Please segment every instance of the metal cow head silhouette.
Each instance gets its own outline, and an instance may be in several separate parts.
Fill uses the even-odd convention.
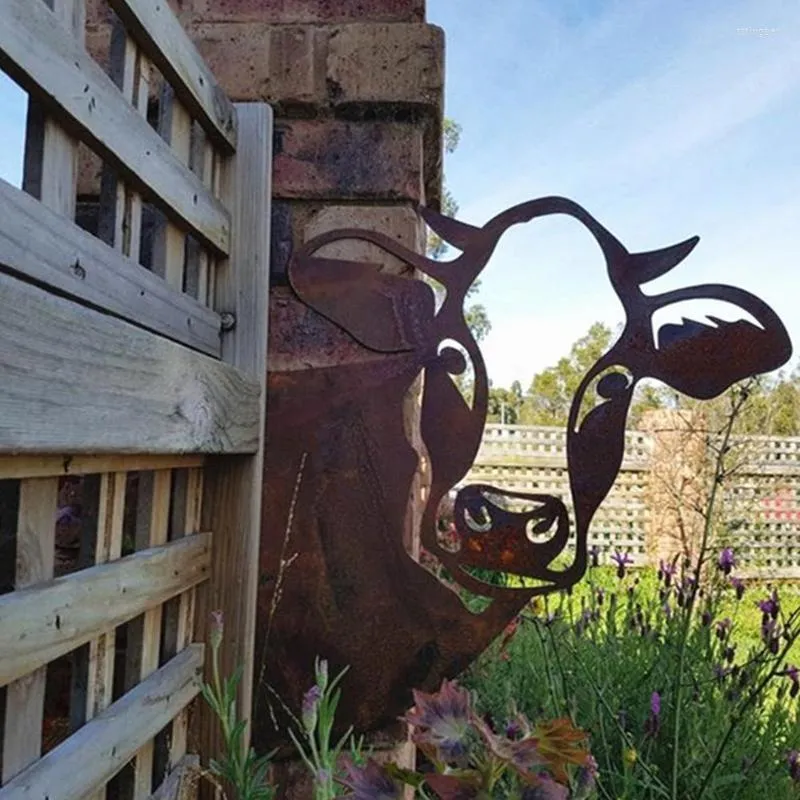
[[[378,233],[353,229],[331,232],[311,240],[294,254],[289,269],[290,290],[275,291],[272,301],[261,587],[259,597],[260,685],[257,689],[256,736],[264,744],[280,738],[268,712],[270,692],[296,707],[310,680],[314,655],[324,655],[337,666],[350,665],[341,722],[369,730],[388,723],[408,705],[411,687],[431,688],[444,677],[455,675],[476,657],[534,595],[573,585],[586,571],[589,522],[611,488],[622,463],[626,418],[637,381],[650,376],[694,398],[710,399],[745,377],[777,369],[791,357],[791,344],[781,320],[762,300],[740,289],[718,285],[695,286],[659,295],[645,295],[640,286],[668,272],[689,254],[699,239],[647,253],[631,253],[586,211],[570,200],[551,196],[517,205],[477,229],[424,208],[419,212],[433,230],[462,254],[448,263],[431,260]],[[574,511],[575,552],[565,555],[570,532],[569,513],[560,499],[546,495],[511,493],[486,485],[467,485],[455,497],[456,547],[444,547],[436,534],[440,502],[469,471],[479,448],[487,413],[488,379],[482,356],[464,318],[463,299],[508,227],[550,214],[567,214],[579,220],[597,240],[613,287],[625,309],[626,323],[619,339],[585,375],[571,406],[567,436],[567,460]],[[472,615],[453,592],[409,556],[405,547],[412,482],[420,457],[408,441],[408,393],[421,373],[424,378],[419,424],[430,467],[430,487],[419,524],[422,546],[437,558],[459,585],[493,600],[484,612]],[[428,284],[381,272],[381,265],[320,257],[322,247],[347,239],[365,240],[439,282],[446,292],[440,308]],[[655,311],[698,297],[734,304],[758,323],[711,320],[710,326],[689,321],[653,330]],[[476,576],[475,569],[508,573],[535,581],[518,581],[519,588],[490,584]],[[466,370],[469,359],[474,380],[471,402],[466,401],[452,379]],[[510,511],[510,499],[527,500],[533,511]]]

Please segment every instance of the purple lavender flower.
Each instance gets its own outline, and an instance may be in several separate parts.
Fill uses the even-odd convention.
[[[735,589],[737,600],[741,600],[744,594],[745,589],[745,585],[743,581],[739,578],[735,577],[730,577],[730,582],[734,589]]]
[[[736,561],[732,547],[726,547],[721,552],[718,559],[718,567],[726,576],[730,574],[732,570],[736,565]]]
[[[629,553],[620,553],[619,551],[615,551],[611,558],[617,565],[617,576],[620,580],[625,577],[627,565],[633,564],[633,560]]]
[[[588,755],[585,764],[578,769],[575,779],[572,796],[573,800],[586,800],[593,794],[596,784],[596,780],[599,772],[597,763],[595,759],[592,755]]]
[[[645,724],[645,735],[649,737],[657,737],[660,727],[661,699],[660,694],[654,691],[651,695],[650,704],[650,714]]]
[[[665,587],[669,588],[673,578],[676,573],[676,567],[675,562],[665,562],[662,558],[659,563],[659,578],[664,580]]]
[[[598,545],[595,544],[590,548],[589,553],[591,560],[591,567],[595,568],[599,566],[599,561],[600,549]]]
[[[729,635],[733,625],[732,620],[726,617],[726,618],[716,623],[716,636],[720,641],[724,641]]]
[[[701,622],[704,627],[709,627],[713,620],[711,612],[707,609],[702,612],[701,618]]]
[[[777,619],[780,610],[779,599],[777,594],[777,590],[773,589],[772,593],[767,599],[759,601],[758,606],[765,617],[769,616],[773,620]]]
[[[725,659],[729,664],[732,663],[735,657],[735,645],[728,645],[725,649],[723,655]]]
[[[800,783],[800,752],[797,750],[791,750],[787,755],[787,760],[791,779],[793,783]]]
[[[795,665],[788,665],[786,669],[782,672],[791,680],[790,696],[795,699],[800,691],[800,672]]]
[[[317,722],[318,707],[322,694],[320,687],[315,684],[304,694],[302,704],[302,713],[301,713],[303,724],[307,732],[311,733],[315,730]]]

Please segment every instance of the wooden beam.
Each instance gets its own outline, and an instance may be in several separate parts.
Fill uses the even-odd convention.
[[[202,467],[205,459],[204,455],[113,455],[101,456],[87,455],[81,456],[59,455],[0,455],[0,480],[101,474],[106,472],[163,470]]]
[[[24,276],[79,301],[215,357],[220,355],[220,316],[195,299],[172,289],[161,279],[64,217],[52,211],[24,192],[0,180],[0,205],[4,209],[0,221],[0,269]]]
[[[189,647],[115,703],[92,719],[65,741],[0,789],[0,800],[40,800],[47,797],[61,800],[82,800],[107,783],[134,755],[148,741],[200,692],[204,646],[197,644]]]
[[[57,116],[60,122],[83,140],[113,166],[121,170],[139,192],[154,196],[167,214],[196,233],[203,241],[221,255],[228,255],[230,243],[230,215],[224,207],[204,186],[201,180],[180,162],[137,110],[125,100],[112,80],[76,41],[64,31],[55,14],[43,3],[33,3],[28,0],[4,0],[3,24],[0,28],[0,67]]]
[[[214,569],[211,581],[198,591],[198,638],[204,639],[210,611],[220,609],[225,614],[226,634],[221,655],[225,675],[239,668],[243,669],[238,698],[240,719],[251,720],[252,711],[256,602],[261,526],[261,512],[265,402],[262,398],[257,449],[252,457],[231,459],[209,458],[205,471],[203,526],[212,520],[220,526],[214,537]],[[272,113],[266,104],[237,104],[239,136],[234,175],[226,176],[234,222],[232,260],[217,265],[214,309],[234,313],[237,321],[235,329],[223,336],[223,359],[245,371],[266,391],[270,221]],[[199,708],[201,747],[205,757],[219,752],[219,726],[206,708]],[[249,730],[245,732],[243,747],[248,748]],[[237,575],[237,581],[231,581],[229,575]]]
[[[133,554],[114,562],[100,565],[0,597],[0,652],[4,653],[0,665],[0,687],[23,676],[88,642],[106,630],[124,623],[205,580],[209,575],[211,534],[203,533]]]
[[[240,370],[39,289],[0,273],[0,303],[4,316],[0,332],[0,452],[139,453],[231,453],[254,452],[260,445],[262,418],[262,381],[247,376]]]
[[[237,142],[236,117],[235,109],[167,3],[155,3],[150,0],[110,0],[110,4],[127,28],[174,89],[179,99],[200,122],[215,142],[228,152],[235,151]]]
[[[20,483],[15,590],[51,579],[53,575],[55,548],[55,523],[58,495],[58,478],[28,479]],[[46,679],[46,666],[41,668],[11,683],[7,690],[5,718],[5,736],[0,742],[2,746],[2,773],[0,782],[4,783],[34,762],[40,755]]]

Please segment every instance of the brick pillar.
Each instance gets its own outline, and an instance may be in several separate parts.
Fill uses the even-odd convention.
[[[678,555],[696,556],[704,523],[703,511],[707,502],[708,482],[708,468],[705,431],[702,419],[698,414],[665,410],[645,413],[640,428],[652,436],[654,444],[649,475],[648,503],[650,515],[647,543],[649,561],[657,565],[660,559],[667,561]]]

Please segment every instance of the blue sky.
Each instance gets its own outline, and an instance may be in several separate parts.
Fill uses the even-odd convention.
[[[525,0],[428,0],[428,18],[445,29],[447,45],[446,112],[464,127],[460,148],[446,163],[447,181],[461,207],[459,218],[479,225],[507,206],[542,195],[565,195],[584,205],[631,250],[653,250],[699,234],[701,242],[685,263],[647,289],[656,290],[703,282],[729,282],[758,293],[783,316],[794,342],[800,337],[800,3],[777,0]],[[481,296],[494,327],[483,348],[494,384],[505,385],[518,378],[526,388],[535,372],[556,361],[595,319],[615,326],[623,317],[607,281],[598,248],[576,221],[556,216],[510,230],[483,274]]]
[[[795,342],[800,339],[800,3],[793,0],[428,0],[428,18],[445,29],[447,44],[446,111],[464,127],[461,146],[446,162],[447,178],[465,221],[481,224],[508,205],[543,195],[564,194],[585,206],[631,250],[656,249],[698,234],[702,240],[692,255],[670,275],[651,285],[653,290],[701,282],[727,282],[757,292],[781,314]],[[518,378],[526,388],[535,372],[555,362],[595,319],[614,325],[623,319],[607,280],[597,247],[577,223],[565,218],[549,218],[509,231],[484,274],[480,299],[487,307],[494,328],[483,348],[494,384],[505,385]],[[24,105],[21,93],[0,74],[0,177],[19,183]]]

